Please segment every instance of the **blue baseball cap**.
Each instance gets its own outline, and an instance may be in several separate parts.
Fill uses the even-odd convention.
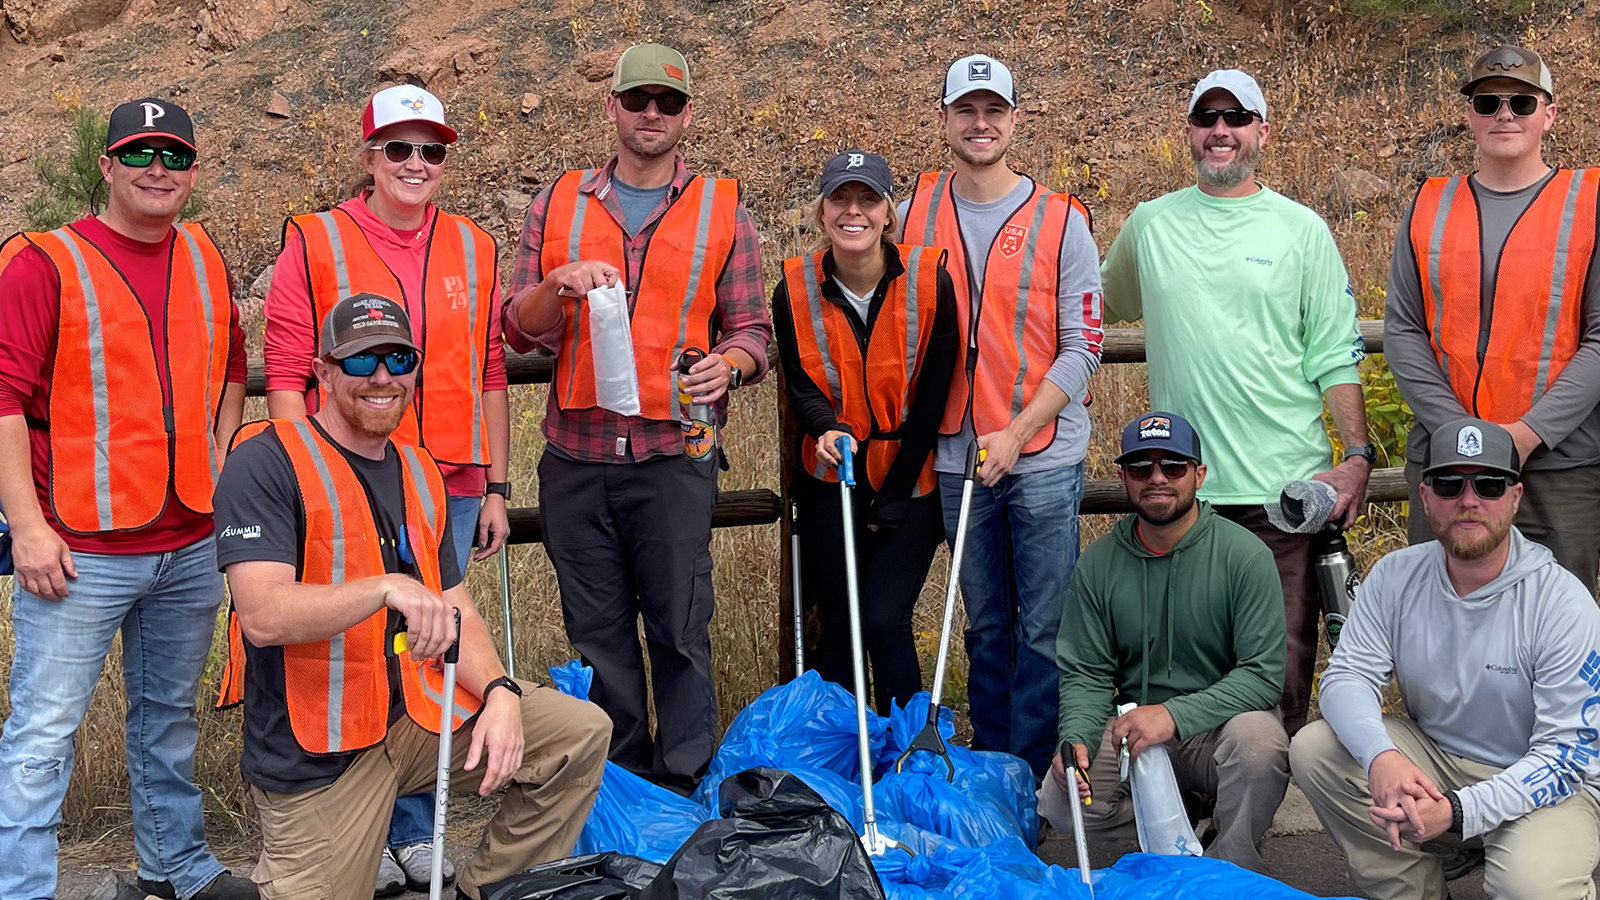
[[[1198,462],[1202,460],[1200,438],[1187,421],[1181,417],[1167,412],[1151,411],[1130,422],[1123,430],[1121,440],[1121,452],[1115,461],[1119,465],[1132,456],[1141,452],[1157,450],[1172,453]]]

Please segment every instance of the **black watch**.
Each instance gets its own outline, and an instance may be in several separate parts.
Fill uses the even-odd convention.
[[[509,482],[488,482],[485,487],[484,492],[485,497],[494,494],[498,495],[505,499],[509,503],[510,493],[510,486]]]
[[[521,688],[514,680],[507,676],[501,676],[489,682],[483,690],[482,699],[486,701],[490,693],[496,688],[503,687],[519,697],[523,697],[523,692]]]
[[[1346,447],[1342,456],[1343,461],[1347,461],[1354,457],[1359,457],[1365,459],[1371,465],[1375,466],[1377,457],[1376,448],[1370,444],[1363,444]]]
[[[728,385],[728,390],[734,390],[742,387],[743,375],[741,368],[730,361],[730,373]]]

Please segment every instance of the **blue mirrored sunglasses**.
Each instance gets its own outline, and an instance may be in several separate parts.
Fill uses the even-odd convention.
[[[380,358],[391,376],[403,376],[411,373],[417,368],[420,358],[416,350],[395,350],[380,354],[369,352],[358,353],[338,360],[341,369],[348,375],[355,377],[369,377],[376,371]]]

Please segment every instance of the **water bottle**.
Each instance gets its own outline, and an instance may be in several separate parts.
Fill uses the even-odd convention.
[[[1330,650],[1337,646],[1342,629],[1352,607],[1360,580],[1353,556],[1338,525],[1330,523],[1313,540],[1312,550],[1313,564],[1321,597],[1324,623]]]
[[[688,390],[683,387],[683,382],[693,366],[706,358],[705,352],[696,348],[688,348],[681,352],[678,363],[680,426],[684,435],[686,456],[697,460],[709,457],[716,446],[716,428],[713,407],[709,404],[695,402]]]

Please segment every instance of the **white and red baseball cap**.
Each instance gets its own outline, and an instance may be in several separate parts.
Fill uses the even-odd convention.
[[[443,104],[437,97],[423,88],[411,85],[399,85],[384,89],[374,94],[367,104],[362,120],[363,140],[370,140],[374,134],[389,126],[411,122],[419,122],[430,125],[437,131],[445,143],[454,143],[458,137],[457,132],[446,124]]]

